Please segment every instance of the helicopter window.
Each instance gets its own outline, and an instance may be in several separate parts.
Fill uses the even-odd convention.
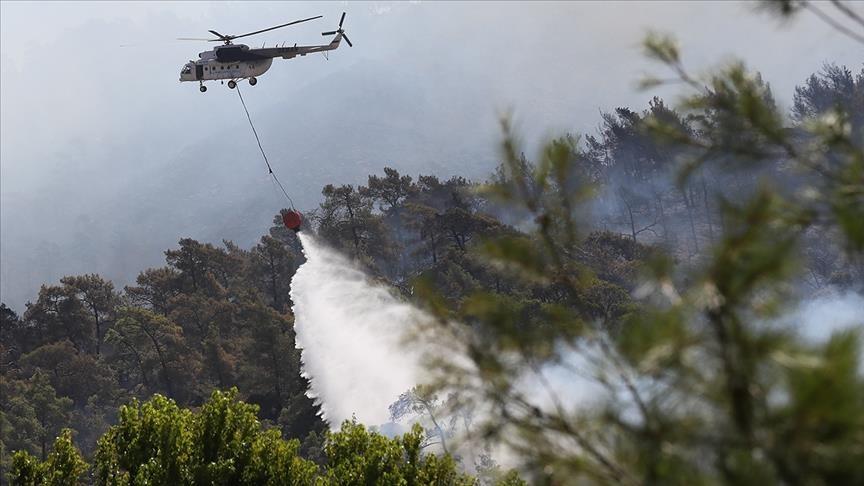
[[[184,67],[182,70],[181,74],[187,74],[191,73],[191,68],[188,66],[184,66]]]

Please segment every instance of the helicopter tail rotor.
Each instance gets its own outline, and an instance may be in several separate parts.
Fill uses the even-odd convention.
[[[350,47],[354,47],[352,43],[345,33],[342,27],[344,21],[346,16],[346,12],[343,12],[337,29],[333,31],[322,32],[322,36],[327,36],[336,34],[340,34],[342,38],[344,38]]]

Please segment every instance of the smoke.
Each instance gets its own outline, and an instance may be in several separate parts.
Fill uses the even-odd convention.
[[[791,326],[803,337],[812,342],[824,342],[835,332],[855,328],[864,330],[864,296],[852,291],[844,290],[830,289],[814,297],[803,301],[790,313],[781,318],[781,323]]]
[[[407,333],[427,317],[419,310],[399,300],[386,287],[374,283],[342,255],[323,246],[312,237],[301,233],[300,237],[307,260],[296,273],[292,281],[291,296],[294,304],[296,343],[302,351],[303,373],[311,381],[311,395],[321,403],[324,418],[335,427],[353,416],[366,424],[383,424],[389,421],[388,407],[403,393],[423,381],[424,373],[421,364],[421,354],[417,346],[407,346],[403,341]]]

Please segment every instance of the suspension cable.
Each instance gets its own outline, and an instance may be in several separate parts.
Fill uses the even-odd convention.
[[[258,146],[269,172],[269,174],[278,185],[290,204],[292,210],[296,210],[292,200],[277,177],[270,164],[266,154],[262,146],[256,129],[251,119],[251,117],[241,93],[239,83],[235,86],[251,128],[256,139]]]

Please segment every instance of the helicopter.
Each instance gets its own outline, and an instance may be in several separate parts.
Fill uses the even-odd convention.
[[[179,82],[198,81],[200,93],[207,92],[204,81],[217,80],[228,80],[228,87],[232,89],[236,88],[238,80],[248,79],[249,85],[253,86],[257,84],[257,78],[270,69],[274,58],[292,59],[297,56],[304,56],[312,53],[325,52],[337,49],[343,38],[351,48],[353,45],[342,28],[347,13],[343,12],[337,30],[323,32],[322,36],[335,35],[329,44],[319,45],[301,45],[254,48],[241,44],[234,44],[233,40],[321,18],[320,15],[240,35],[224,35],[214,30],[209,30],[216,38],[201,39],[197,38],[178,38],[178,40],[193,40],[224,43],[213,49],[199,53],[199,60],[191,60],[182,67]]]

